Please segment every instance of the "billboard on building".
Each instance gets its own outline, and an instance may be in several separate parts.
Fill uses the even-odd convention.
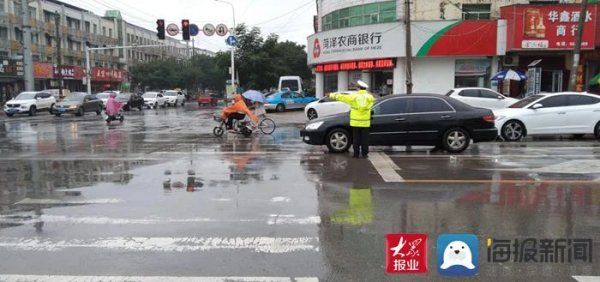
[[[501,7],[501,17],[507,20],[507,50],[546,50],[550,49],[561,50],[570,50],[574,48],[576,39],[579,17],[584,17],[584,24],[582,41],[581,45],[582,49],[594,49],[596,38],[596,29],[597,5],[589,5],[587,13],[581,16],[581,6],[577,4],[558,4],[556,5],[516,5]]]

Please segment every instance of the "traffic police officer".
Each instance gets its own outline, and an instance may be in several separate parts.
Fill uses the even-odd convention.
[[[358,91],[350,94],[333,93],[329,96],[330,98],[347,104],[351,107],[350,114],[350,126],[352,126],[354,159],[360,156],[364,158],[368,158],[369,146],[369,131],[371,119],[371,109],[374,102],[374,98],[367,90],[368,84],[360,80],[357,81]]]

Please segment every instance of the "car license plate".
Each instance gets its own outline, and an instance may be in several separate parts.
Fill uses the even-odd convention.
[[[59,113],[63,113],[67,111],[66,110],[65,108],[59,108],[58,111]]]
[[[13,108],[10,108],[5,111],[9,113],[13,113],[17,112],[17,109]]]

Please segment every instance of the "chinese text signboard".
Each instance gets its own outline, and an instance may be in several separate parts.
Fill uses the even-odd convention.
[[[14,60],[2,59],[4,60],[0,60],[0,76],[22,76],[24,75],[24,71],[23,62],[20,60]]]
[[[581,16],[580,9],[580,5],[572,5],[565,4],[561,5],[517,5],[502,7],[501,12],[502,18],[507,19],[507,50],[524,49],[564,49],[568,50],[573,49],[575,44],[579,19],[583,17],[585,22],[583,31],[582,44],[582,49],[594,49],[595,41],[597,9],[597,5],[590,5],[586,14]]]
[[[96,68],[92,68],[92,81],[120,82],[125,80],[125,75],[126,77],[125,71],[117,69]]]
[[[316,65],[315,70],[317,72],[331,72],[342,71],[363,70],[376,69],[395,68],[395,59],[378,59],[376,60],[371,60],[351,61],[336,63],[322,64]]]

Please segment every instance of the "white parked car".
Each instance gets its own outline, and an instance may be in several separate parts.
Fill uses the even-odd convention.
[[[517,141],[528,135],[559,135],[572,134],[578,136],[582,136],[586,134],[593,134],[600,140],[600,96],[592,95],[583,93],[567,92],[562,93],[544,94],[533,95],[525,98],[505,109],[499,109],[493,111],[496,118],[495,124],[499,131],[501,137],[507,141]]]
[[[110,94],[113,93],[118,94],[116,95],[120,94],[120,91],[106,91],[104,92],[98,93],[96,94],[96,98],[100,99],[102,102],[104,107],[106,107],[107,102]]]
[[[167,104],[171,106],[177,107],[179,105],[184,106],[185,104],[185,97],[181,91],[173,90],[163,90],[162,92],[163,96],[167,99]]]
[[[471,106],[481,108],[496,109],[500,109],[505,108],[517,102],[519,100],[513,98],[507,97],[497,92],[490,89],[484,88],[478,88],[472,87],[470,88],[456,88],[449,91],[446,95],[453,98],[465,103]]]
[[[345,113],[350,111],[350,106],[347,104],[341,102],[335,101],[327,97],[324,97],[316,101],[310,103],[306,105],[305,110],[305,114],[308,119],[311,120],[318,118],[332,115],[341,113]],[[344,94],[348,94],[350,92],[340,92]]]
[[[15,114],[27,113],[31,116],[35,115],[38,111],[47,110],[52,114],[52,109],[56,101],[52,94],[47,92],[22,92],[14,98],[5,103],[4,110],[8,117],[11,117]]]
[[[147,92],[142,95],[142,96],[144,100],[144,105],[149,108],[153,108],[155,109],[159,107],[164,107],[166,106],[167,98],[163,96],[164,95],[158,92]]]

